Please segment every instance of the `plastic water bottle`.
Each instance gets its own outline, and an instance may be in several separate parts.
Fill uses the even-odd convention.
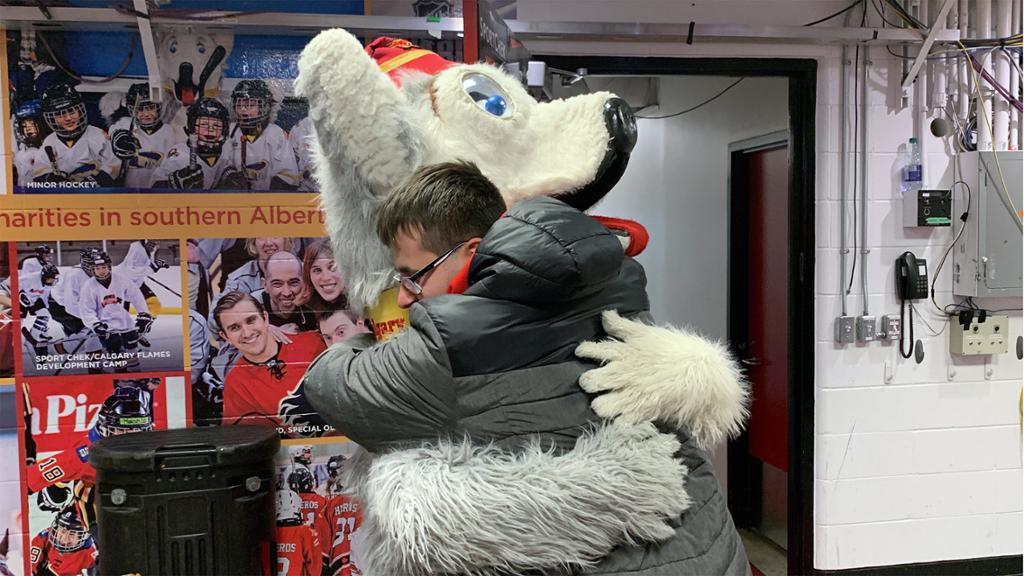
[[[901,172],[901,193],[905,194],[915,192],[923,187],[922,174],[921,154],[920,147],[916,138],[910,138]]]

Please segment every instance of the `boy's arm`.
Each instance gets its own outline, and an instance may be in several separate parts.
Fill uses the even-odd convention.
[[[309,366],[304,381],[305,393],[318,413],[340,432],[371,452],[377,451],[378,446],[388,443],[436,439],[443,432],[449,429],[454,398],[454,383],[444,344],[435,326],[422,307],[414,306],[410,312],[410,328],[385,342],[371,345],[367,340],[354,340],[328,348]]]

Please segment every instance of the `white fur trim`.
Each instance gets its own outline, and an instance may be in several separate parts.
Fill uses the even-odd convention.
[[[632,423],[658,421],[689,429],[701,448],[710,448],[728,436],[735,436],[741,431],[748,416],[749,389],[740,369],[724,345],[676,328],[652,326],[623,318],[615,311],[605,311],[603,315],[603,325],[611,340],[582,343],[575,352],[578,356],[603,362],[604,366],[587,372],[580,379],[580,386],[589,393],[601,394],[592,402],[592,407],[599,415]]]
[[[558,455],[534,442],[523,451],[512,453],[493,446],[474,446],[466,441],[399,451],[368,461],[364,457],[348,464],[349,481],[365,505],[361,534],[367,556],[360,567],[367,576],[446,574],[520,574],[527,571],[592,566],[618,545],[667,540],[675,534],[668,521],[677,518],[691,503],[683,485],[687,468],[673,456],[680,446],[676,436],[658,433],[652,424],[632,425],[609,424],[579,438],[574,450]]]

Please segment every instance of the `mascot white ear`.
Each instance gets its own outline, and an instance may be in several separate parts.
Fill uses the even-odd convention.
[[[377,238],[373,226],[379,199],[421,165],[453,160],[473,161],[498,187],[508,204],[537,195],[554,195],[583,210],[592,206],[609,191],[623,173],[636,139],[635,119],[627,104],[610,93],[588,94],[549,103],[537,103],[518,82],[494,66],[455,64],[402,40],[380,38],[366,48],[349,33],[339,29],[322,32],[307,45],[300,58],[295,93],[308,99],[316,140],[313,147],[314,166],[336,259],[349,287],[349,296],[355,307],[371,306],[391,281],[389,253]]]

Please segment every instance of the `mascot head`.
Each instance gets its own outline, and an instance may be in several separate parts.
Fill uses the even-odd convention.
[[[509,206],[527,197],[553,195],[582,210],[590,208],[612,188],[624,171],[636,139],[635,119],[627,103],[609,93],[596,93],[540,104],[514,79],[495,66],[456,64],[399,39],[381,38],[365,47],[344,30],[329,30],[314,38],[301,55],[295,93],[309,99],[311,124],[316,132],[312,155],[335,254],[355,305],[373,305],[382,291],[389,287],[391,265],[388,250],[375,236],[374,221],[379,200],[419,166],[454,160],[472,160],[498,187]]]
[[[175,27],[154,29],[158,64],[165,94],[172,96],[174,100],[187,108],[203,96],[217,97],[223,70],[223,59],[231,50],[233,43],[233,35],[229,33],[209,33],[196,31],[189,27]]]

